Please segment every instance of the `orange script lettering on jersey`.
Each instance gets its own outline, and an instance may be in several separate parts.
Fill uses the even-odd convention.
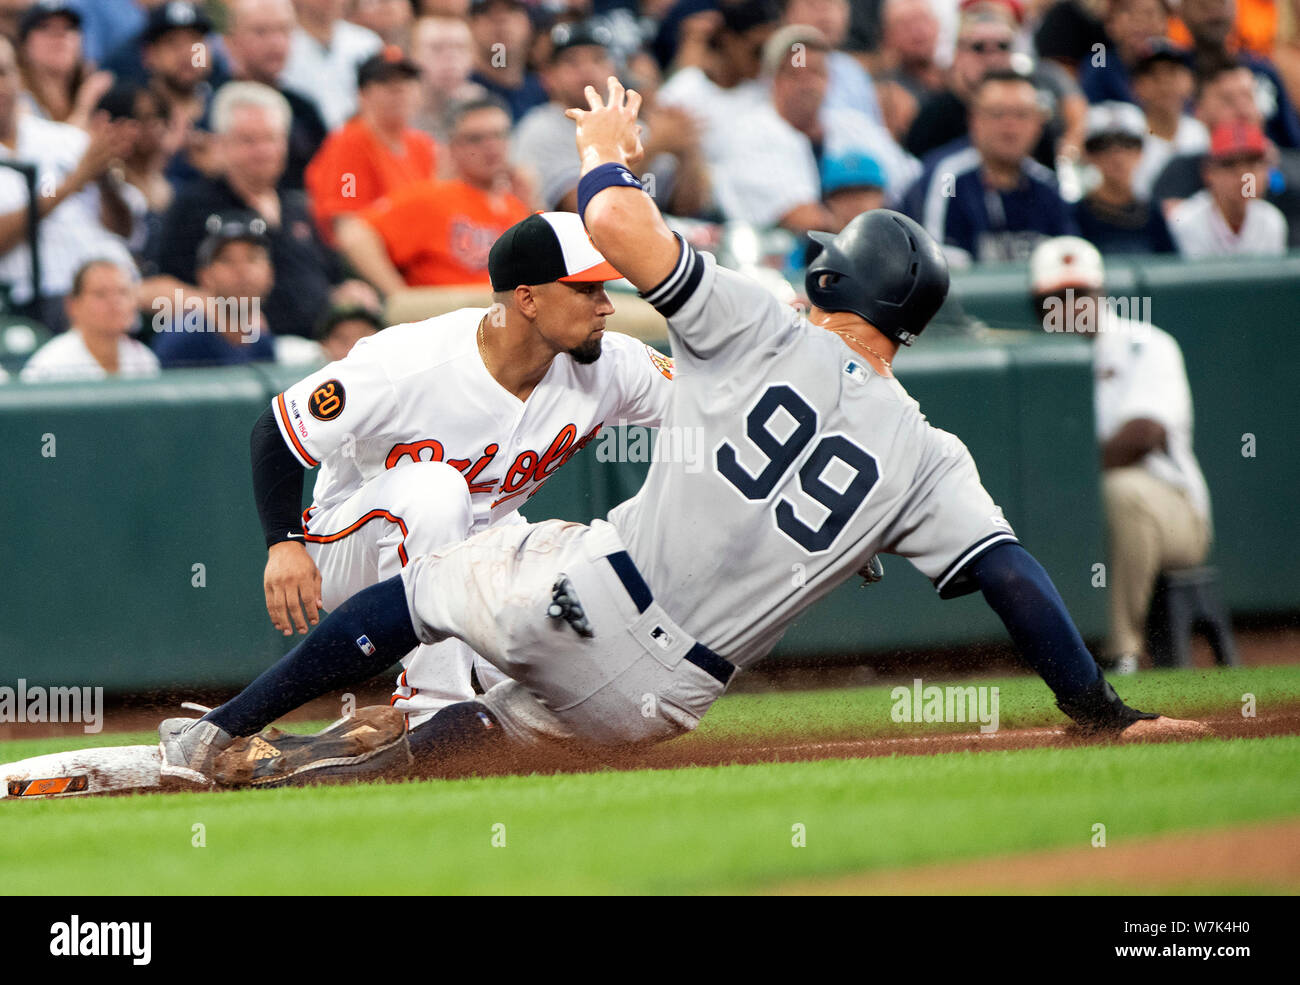
[[[494,459],[501,449],[497,443],[489,444],[476,459],[444,458],[444,445],[433,438],[393,445],[385,460],[385,469],[395,468],[405,459],[415,462],[444,461],[464,474],[471,494],[492,493],[500,485],[501,497],[494,502],[493,506],[527,492],[530,496],[561,466],[593,439],[602,428],[599,424],[581,439],[577,439],[577,425],[569,423],[560,430],[544,452],[528,449],[520,452],[506,471],[504,479],[479,479],[480,474]]]

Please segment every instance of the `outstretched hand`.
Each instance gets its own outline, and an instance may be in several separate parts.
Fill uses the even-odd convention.
[[[593,86],[586,86],[585,93],[590,109],[573,108],[566,110],[566,115],[577,123],[577,145],[584,172],[603,163],[615,163],[630,167],[640,161],[644,152],[640,137],[641,129],[637,119],[642,101],[640,94],[633,90],[626,90],[614,76],[610,76],[608,82],[608,96],[604,100]]]

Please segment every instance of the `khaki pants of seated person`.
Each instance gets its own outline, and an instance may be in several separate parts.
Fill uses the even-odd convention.
[[[1109,632],[1106,652],[1111,658],[1144,654],[1146,620],[1155,582],[1161,571],[1195,566],[1205,560],[1210,541],[1208,521],[1197,513],[1187,496],[1178,488],[1158,478],[1138,465],[1107,470],[1103,475],[1103,490],[1109,537]]]

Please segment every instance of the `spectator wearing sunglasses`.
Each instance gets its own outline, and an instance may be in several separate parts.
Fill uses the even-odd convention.
[[[913,155],[923,158],[942,147],[946,152],[968,135],[968,106],[973,94],[986,74],[1012,69],[1016,32],[1010,19],[999,12],[1000,8],[976,8],[962,16],[947,88],[932,96],[923,103],[904,140],[904,147]],[[1059,152],[1064,148],[1077,148],[1082,145],[1087,104],[1077,87],[1059,67],[1041,64],[1027,74],[1047,112],[1047,119],[1033,153],[1035,160],[1047,167],[1054,167]]]
[[[1141,159],[1147,126],[1140,110],[1127,102],[1107,102],[1090,108],[1084,150],[1086,162],[1100,174],[1100,184],[1074,206],[1074,218],[1081,235],[1092,243],[1104,254],[1124,253],[1129,254],[1174,253],[1176,249],[1160,210],[1136,194],[1133,184],[1134,173]]]

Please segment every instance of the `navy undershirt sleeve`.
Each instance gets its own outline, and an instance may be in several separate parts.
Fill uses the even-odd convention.
[[[290,534],[302,534],[301,512],[304,483],[304,468],[287,447],[269,405],[254,425],[250,438],[250,450],[255,500],[268,547],[291,538]]]

